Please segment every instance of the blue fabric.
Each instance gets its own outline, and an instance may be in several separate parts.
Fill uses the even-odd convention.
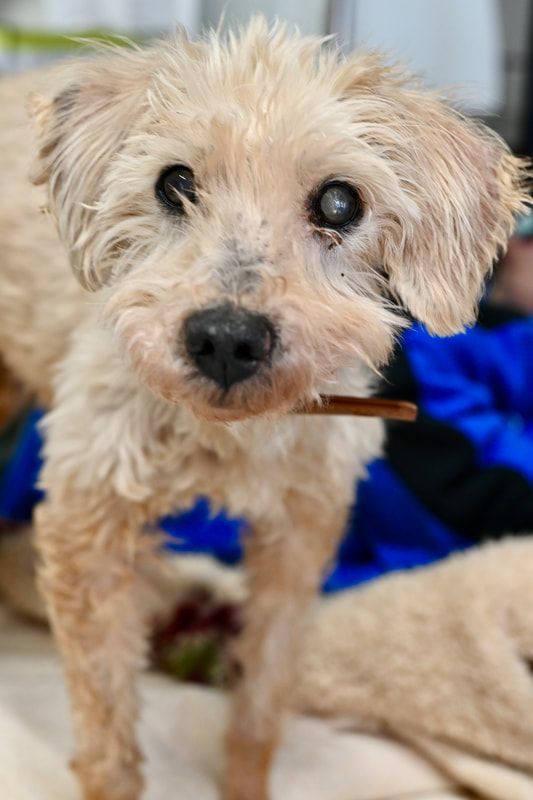
[[[429,513],[383,460],[379,459],[370,466],[368,478],[359,484],[357,501],[335,564],[324,582],[325,592],[334,592],[366,581],[386,572],[419,566],[444,557],[452,551],[466,548],[471,543],[445,526]],[[244,523],[230,519],[222,514],[210,519],[208,502],[202,499],[189,513],[163,519],[162,527],[172,538],[170,547],[177,552],[213,553],[224,563],[235,564],[242,556],[240,540]]]
[[[456,428],[474,444],[479,464],[510,466],[528,479],[533,480],[533,317],[486,330],[478,326],[461,335],[442,340],[432,337],[420,326],[415,326],[405,334],[403,344],[417,388],[420,403],[426,413]],[[336,591],[376,577],[391,570],[404,569],[426,564],[474,543],[445,525],[426,508],[383,459],[370,464],[368,479],[358,485],[358,499],[336,562],[324,584],[325,591]],[[179,552],[211,553],[228,564],[240,560],[243,522],[230,519],[221,513],[211,518],[207,501],[203,499],[189,512],[163,519],[160,524],[170,537],[170,548]],[[40,494],[35,485],[40,466],[40,439],[37,426],[40,415],[36,411],[29,418],[15,454],[0,479],[0,517],[19,521],[28,520]]]
[[[333,592],[372,579],[385,572],[419,566],[446,556],[453,550],[463,549],[471,543],[443,525],[427,511],[397,477],[384,460],[379,459],[371,465],[368,478],[359,484],[357,501],[339,555],[324,584],[324,591]],[[240,535],[244,524],[220,514],[210,520],[208,503],[202,499],[191,512],[162,520],[162,527],[172,537],[171,548],[179,552],[214,553],[222,561],[229,564],[237,563],[241,557]],[[382,503],[385,495],[388,502]]]
[[[383,460],[378,460],[369,467],[369,477],[359,484],[357,501],[337,560],[324,582],[324,591],[333,592],[371,579],[386,572],[418,566],[443,557],[451,551],[468,546],[469,542],[444,526],[424,508]],[[227,565],[237,563],[242,555],[241,539],[245,521],[232,519],[222,513],[211,517],[208,502],[201,498],[193,509],[181,514],[163,518],[159,525],[169,536],[169,548],[175,552],[212,554]],[[34,412],[29,418],[16,452],[0,482],[0,518],[21,522],[29,520],[34,506],[43,496],[35,486],[41,464],[39,454],[41,443],[37,425],[42,414]]]
[[[40,453],[41,447],[41,440],[37,425],[43,413],[36,410],[29,415],[19,440],[18,445],[12,457],[0,478],[0,518],[17,522],[28,521],[31,517],[34,506],[42,499],[42,493],[37,487],[37,481],[41,465]]]
[[[245,525],[243,521],[232,519],[222,513],[211,516],[207,499],[200,499],[192,509],[179,515],[166,517],[160,521],[160,527],[170,536],[169,547],[172,551],[184,553],[191,552],[206,554],[215,554],[220,561],[229,564],[236,564],[242,557],[241,538]]]
[[[377,577],[388,572],[421,566],[444,557],[450,553],[470,546],[472,542],[445,526],[421,504],[384,460],[378,459],[370,465],[368,478],[358,485],[357,499],[344,541],[341,545],[335,566],[325,581],[324,590],[328,592],[340,590]]]
[[[418,386],[420,406],[432,417],[449,424],[464,434],[474,445],[479,466],[506,466],[516,470],[533,483],[533,316],[488,329],[477,326],[463,334],[438,340],[431,336],[419,325],[405,333],[404,346]]]

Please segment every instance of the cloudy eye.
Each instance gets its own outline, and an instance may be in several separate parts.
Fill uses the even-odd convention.
[[[347,183],[340,181],[331,181],[322,185],[317,192],[312,203],[312,211],[315,223],[322,227],[336,229],[345,228],[359,220],[363,212],[363,205],[359,194],[356,189]]]
[[[157,197],[167,206],[175,212],[179,214],[183,214],[185,210],[183,199],[185,198],[191,202],[196,204],[197,198],[193,171],[189,167],[182,165],[174,165],[164,170],[161,174],[156,184],[155,188]]]

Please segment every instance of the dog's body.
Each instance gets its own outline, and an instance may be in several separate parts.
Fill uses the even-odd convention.
[[[76,765],[86,800],[137,800],[142,784],[134,727],[136,712],[135,673],[144,661],[145,634],[136,601],[135,572],[152,547],[142,528],[203,494],[251,522],[246,551],[251,598],[240,653],[243,670],[228,738],[230,764],[226,791],[229,800],[266,800],[269,768],[290,689],[291,670],[305,613],[343,530],[356,479],[382,447],[382,424],[375,420],[287,415],[287,411],[327,390],[358,395],[370,393],[373,371],[386,359],[401,321],[389,304],[391,291],[438,333],[454,331],[471,318],[483,278],[521,205],[520,167],[499,142],[475,129],[371,56],[340,65],[334,54],[318,54],[318,44],[256,21],[237,40],[190,43],[182,38],[149,52],[115,53],[48,73],[53,99],[32,101],[40,148],[33,180],[48,183],[48,199],[70,258],[66,257],[48,218],[38,213],[38,190],[25,184],[29,143],[23,120],[22,95],[41,78],[14,79],[3,88],[1,156],[4,185],[17,187],[0,198],[0,350],[6,363],[52,409],[45,420],[46,446],[42,481],[48,497],[37,513],[43,586],[66,667],[78,737]],[[67,269],[68,259],[80,283],[98,294],[84,292]],[[164,182],[178,180],[178,193]]]

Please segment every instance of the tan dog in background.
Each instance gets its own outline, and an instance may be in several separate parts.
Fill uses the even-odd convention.
[[[0,350],[8,367],[48,405],[43,483],[48,495],[37,514],[42,583],[66,669],[77,736],[76,768],[86,800],[138,800],[142,791],[141,758],[134,733],[137,710],[136,674],[145,661],[146,637],[137,591],[139,567],[154,547],[144,528],[202,494],[250,521],[246,543],[250,598],[239,653],[243,669],[228,737],[227,800],[267,800],[268,777],[291,687],[291,674],[306,613],[344,528],[355,481],[381,449],[383,429],[380,421],[335,417],[298,417],[287,413],[326,392],[370,394],[373,374],[387,358],[402,321],[392,297],[439,335],[452,333],[473,320],[484,276],[506,241],[522,203],[521,166],[498,138],[463,118],[372,54],[341,59],[335,51],[258,18],[238,34],[191,42],[183,35],[147,50],[113,51],[35,76],[6,80],[2,89],[0,155],[4,188],[0,203]],[[33,180],[47,187],[47,199],[78,285],[67,268],[67,258],[25,178],[29,145],[21,111],[25,89],[40,82],[50,99],[33,99],[39,151]]]

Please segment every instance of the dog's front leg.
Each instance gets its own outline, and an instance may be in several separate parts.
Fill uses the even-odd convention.
[[[325,507],[307,495],[290,493],[284,504],[284,513],[270,519],[256,522],[248,542],[246,562],[250,591],[244,632],[239,644],[238,653],[242,674],[235,694],[232,717],[227,739],[228,769],[226,784],[226,800],[267,800],[270,768],[279,740],[284,710],[288,703],[294,668],[307,611],[315,595],[325,567],[332,555],[345,524],[347,509],[344,505],[340,508]]]
[[[144,660],[145,634],[137,599],[136,562],[140,553],[142,513],[111,493],[81,493],[64,484],[50,487],[48,501],[38,508],[36,516],[38,545],[42,561],[40,581],[49,609],[54,630],[63,660],[70,694],[77,744],[74,768],[80,780],[84,800],[138,800],[142,790],[141,761],[134,730],[137,713],[136,675]]]

